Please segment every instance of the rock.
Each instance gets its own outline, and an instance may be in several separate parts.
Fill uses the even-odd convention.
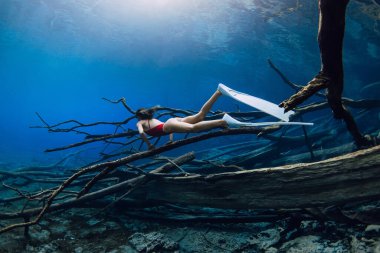
[[[318,221],[314,220],[305,220],[307,221],[302,221],[300,225],[300,229],[305,233],[308,232],[313,231],[318,228],[321,227],[320,223]]]
[[[133,247],[127,246],[121,246],[117,249],[115,249],[108,252],[106,253],[136,253],[137,251],[132,248]]]
[[[28,244],[28,246],[27,244],[25,248],[26,252],[33,252],[34,251],[34,247]]]
[[[218,238],[218,243],[221,244],[225,244],[226,242],[227,241],[223,238],[219,239]]]
[[[122,245],[124,246],[120,246],[118,250],[115,252],[113,253],[133,253],[138,252],[131,247],[127,245]],[[107,253],[111,253],[113,252],[109,252]]]
[[[48,243],[48,244],[36,246],[27,245],[24,252],[28,253],[30,252],[47,253],[53,253],[57,252],[57,245],[53,243]]]
[[[365,242],[360,240],[353,236],[352,235],[352,239],[350,244],[351,248],[351,252],[352,252],[368,253],[377,252],[373,250],[371,246],[367,245]]]
[[[102,221],[94,218],[92,218],[90,219],[86,222],[89,226],[93,226],[98,224]]]
[[[373,232],[371,231],[376,232],[378,233],[380,230],[380,225],[376,225],[378,224],[374,225],[369,225],[365,228],[365,232]]]
[[[83,248],[82,247],[79,247],[75,248],[74,252],[77,253],[82,253],[83,252]]]
[[[302,236],[295,239],[287,242],[283,244],[279,250],[279,252],[294,253],[301,253],[305,252],[312,253],[321,253],[319,252],[328,253],[342,253],[349,252],[348,246],[344,245],[342,241],[331,242],[328,240],[323,240],[318,236],[314,236],[311,235],[307,236]]]
[[[175,242],[165,238],[163,234],[156,232],[152,232],[147,234],[140,233],[136,233],[129,237],[129,241],[138,252],[158,252],[161,250],[170,250],[172,251],[178,249],[179,245]]]
[[[0,235],[0,252],[11,253],[15,252],[19,252],[21,251],[23,247],[23,243],[20,242],[24,241],[24,237],[21,235],[16,235],[9,233],[5,233]],[[29,246],[31,245],[27,245],[26,247]]]
[[[280,252],[294,253],[299,252],[299,253],[303,252],[314,253],[323,252],[323,245],[319,243],[320,237],[316,236],[302,236],[304,237],[299,237],[293,240],[287,242],[282,245],[280,249]]]
[[[56,224],[55,224],[49,227],[50,230],[52,234],[57,236],[61,235],[65,235],[68,229],[68,227],[60,223]]]
[[[77,236],[80,237],[78,238],[89,239],[95,236],[99,236],[107,231],[107,227],[104,224],[100,223],[99,225],[95,225],[92,227],[86,227],[85,229],[79,230]]]
[[[133,232],[137,232],[142,231],[148,229],[149,225],[148,227],[147,223],[125,217],[121,216],[122,217],[118,217],[119,223],[124,225],[122,226],[129,231]],[[154,223],[149,223],[152,224]]]
[[[67,241],[75,240],[76,236],[71,232],[73,231],[68,230],[66,234],[65,234],[63,239]]]
[[[273,247],[271,247],[267,249],[266,248],[265,253],[277,253],[278,251],[279,250]]]
[[[94,229],[92,229],[92,232],[95,234],[101,234],[107,231],[107,227],[104,225],[102,225]]]
[[[240,226],[231,225],[217,229],[208,229],[206,226],[201,229],[188,227],[187,231],[182,230],[175,230],[179,236],[171,237],[176,239],[173,240],[179,241],[180,250],[184,252],[200,252],[204,253],[215,252],[248,252],[244,250],[250,247],[247,243],[251,235],[249,232],[241,230]]]
[[[250,244],[252,246],[256,245],[258,249],[263,250],[270,248],[273,245],[277,243],[281,239],[280,232],[278,229],[267,229],[269,230],[265,230],[252,237],[248,240],[248,244]]]
[[[43,226],[45,226],[43,227],[49,226],[50,222],[49,224],[49,221],[45,220],[42,220],[38,223]]]
[[[108,221],[104,223],[104,225],[107,229],[108,230],[116,230],[120,228],[120,227],[116,222],[110,221]]]
[[[50,238],[51,233],[47,230],[39,230],[41,231],[35,230],[31,230],[29,234],[32,240],[33,240],[37,241],[41,243],[42,242],[48,242]]]

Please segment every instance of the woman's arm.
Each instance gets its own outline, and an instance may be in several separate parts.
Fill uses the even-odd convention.
[[[169,136],[169,142],[173,142],[173,133],[170,133]]]
[[[143,140],[147,145],[149,150],[156,148],[152,145],[146,136],[141,123],[140,121],[135,125],[137,125],[138,131],[140,135]]]

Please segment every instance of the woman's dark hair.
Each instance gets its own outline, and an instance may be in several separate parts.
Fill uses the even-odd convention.
[[[137,110],[135,114],[137,118],[139,118],[145,120],[149,120],[153,118],[153,115],[156,110],[156,108],[152,107],[154,108],[141,108]]]

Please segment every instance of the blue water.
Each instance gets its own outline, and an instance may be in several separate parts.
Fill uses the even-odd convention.
[[[99,121],[119,121],[129,116],[122,106],[105,102],[101,98],[117,99],[124,97],[133,109],[156,105],[197,110],[216,88],[219,82],[277,103],[290,96],[294,91],[284,84],[266,62],[270,58],[295,83],[304,84],[316,74],[320,66],[318,46],[316,40],[318,21],[317,1],[299,0],[270,1],[228,0],[141,0],[137,1],[123,0],[0,0],[0,161],[12,163],[49,162],[60,157],[62,153],[45,154],[43,149],[70,144],[82,140],[82,136],[70,133],[49,133],[43,129],[28,128],[37,125],[42,125],[35,113],[39,112],[50,125],[73,118],[85,123]],[[368,94],[361,92],[361,88],[368,84],[380,81],[380,33],[379,8],[370,1],[351,1],[348,9],[344,53],[346,86],[344,96],[356,99],[373,96],[373,91]],[[215,104],[215,109],[233,110],[237,107],[227,99],[223,98]],[[306,116],[311,121],[318,113]],[[109,129],[98,129],[99,133],[106,133]],[[135,129],[135,120],[128,127]],[[367,122],[358,122],[362,128]],[[228,138],[217,140],[227,143]],[[319,100],[314,97],[309,102]]]

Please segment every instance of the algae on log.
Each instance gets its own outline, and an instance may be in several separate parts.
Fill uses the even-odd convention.
[[[321,206],[337,205],[354,201],[380,198],[380,145],[372,148],[358,151],[319,162],[296,164],[270,168],[215,174],[204,176],[199,175],[183,177],[156,178],[135,191],[138,197],[144,196],[146,200],[160,201],[221,208],[243,209],[258,208],[287,208]]]

